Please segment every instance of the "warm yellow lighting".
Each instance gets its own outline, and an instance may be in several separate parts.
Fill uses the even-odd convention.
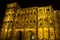
[[[43,39],[43,29],[42,28],[38,28],[38,37],[39,39]]]
[[[52,27],[48,28],[50,29],[50,39],[55,39],[55,37],[54,28]]]
[[[47,39],[48,39],[49,34],[48,33],[48,28],[46,27],[44,27],[44,38]]]
[[[3,25],[2,25],[1,36],[3,40],[3,38],[6,40],[6,39],[9,40],[10,37],[12,37],[11,40],[18,40],[19,37],[21,40],[36,40],[38,38],[38,40],[48,40],[51,39],[54,40],[55,39],[55,37],[58,37],[58,35],[57,34],[59,34],[57,32],[58,31],[58,28],[57,27],[58,27],[57,22],[56,20],[58,20],[56,19],[56,14],[55,14],[56,13],[55,11],[53,12],[52,7],[51,6],[45,6],[45,7],[29,7],[29,8],[23,8],[23,9],[20,9],[20,8],[17,3],[12,3],[7,5],[7,8],[5,12],[5,17],[4,16]],[[56,36],[55,35],[56,35]],[[13,36],[13,37],[12,36]],[[20,36],[20,37],[19,36]]]
[[[14,7],[18,4],[16,3],[10,3],[12,4],[9,4],[8,3],[7,8]]]
[[[11,35],[12,29],[8,29],[8,39]]]

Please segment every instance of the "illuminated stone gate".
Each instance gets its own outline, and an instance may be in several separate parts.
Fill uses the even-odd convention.
[[[59,33],[58,35],[59,30],[59,26],[57,22],[56,14],[53,9],[51,5],[50,6],[40,7],[36,7],[38,6],[34,7],[24,8],[22,9],[19,7],[17,3],[10,3],[12,4],[7,4],[7,8],[6,9],[4,18],[2,27],[1,32],[1,40],[55,40],[59,39]]]

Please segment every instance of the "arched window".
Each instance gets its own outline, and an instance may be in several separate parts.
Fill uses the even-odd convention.
[[[32,23],[32,20],[30,20],[30,23]]]
[[[16,24],[18,24],[18,21],[16,21]]]
[[[39,24],[42,25],[42,23]]]
[[[46,10],[49,11],[49,9]]]
[[[35,24],[35,19],[34,22]]]
[[[17,15],[20,16],[20,14]]]
[[[9,23],[9,21],[6,22]]]
[[[50,23],[51,26],[53,23]]]
[[[12,21],[9,22],[12,23]]]

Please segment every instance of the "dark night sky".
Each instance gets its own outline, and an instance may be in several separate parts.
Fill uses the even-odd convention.
[[[0,24],[2,24],[3,18],[5,13],[6,5],[6,4],[14,2],[17,2],[20,6],[22,8],[28,7],[39,6],[39,7],[44,6],[52,5],[52,7],[56,10],[60,10],[60,1],[58,0],[54,1],[56,0],[50,0],[52,1],[46,0],[14,0],[16,1],[10,0],[0,0]]]

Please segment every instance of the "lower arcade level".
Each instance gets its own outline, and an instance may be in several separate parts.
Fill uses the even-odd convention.
[[[17,28],[11,29],[4,29],[3,27],[1,34],[1,40],[59,40],[59,34],[56,29],[55,31],[55,28],[51,27],[47,28],[49,27],[42,27],[44,28],[40,27],[39,28],[35,29],[37,28],[31,28],[33,29],[29,28],[21,29],[23,28],[19,29],[15,29]]]

